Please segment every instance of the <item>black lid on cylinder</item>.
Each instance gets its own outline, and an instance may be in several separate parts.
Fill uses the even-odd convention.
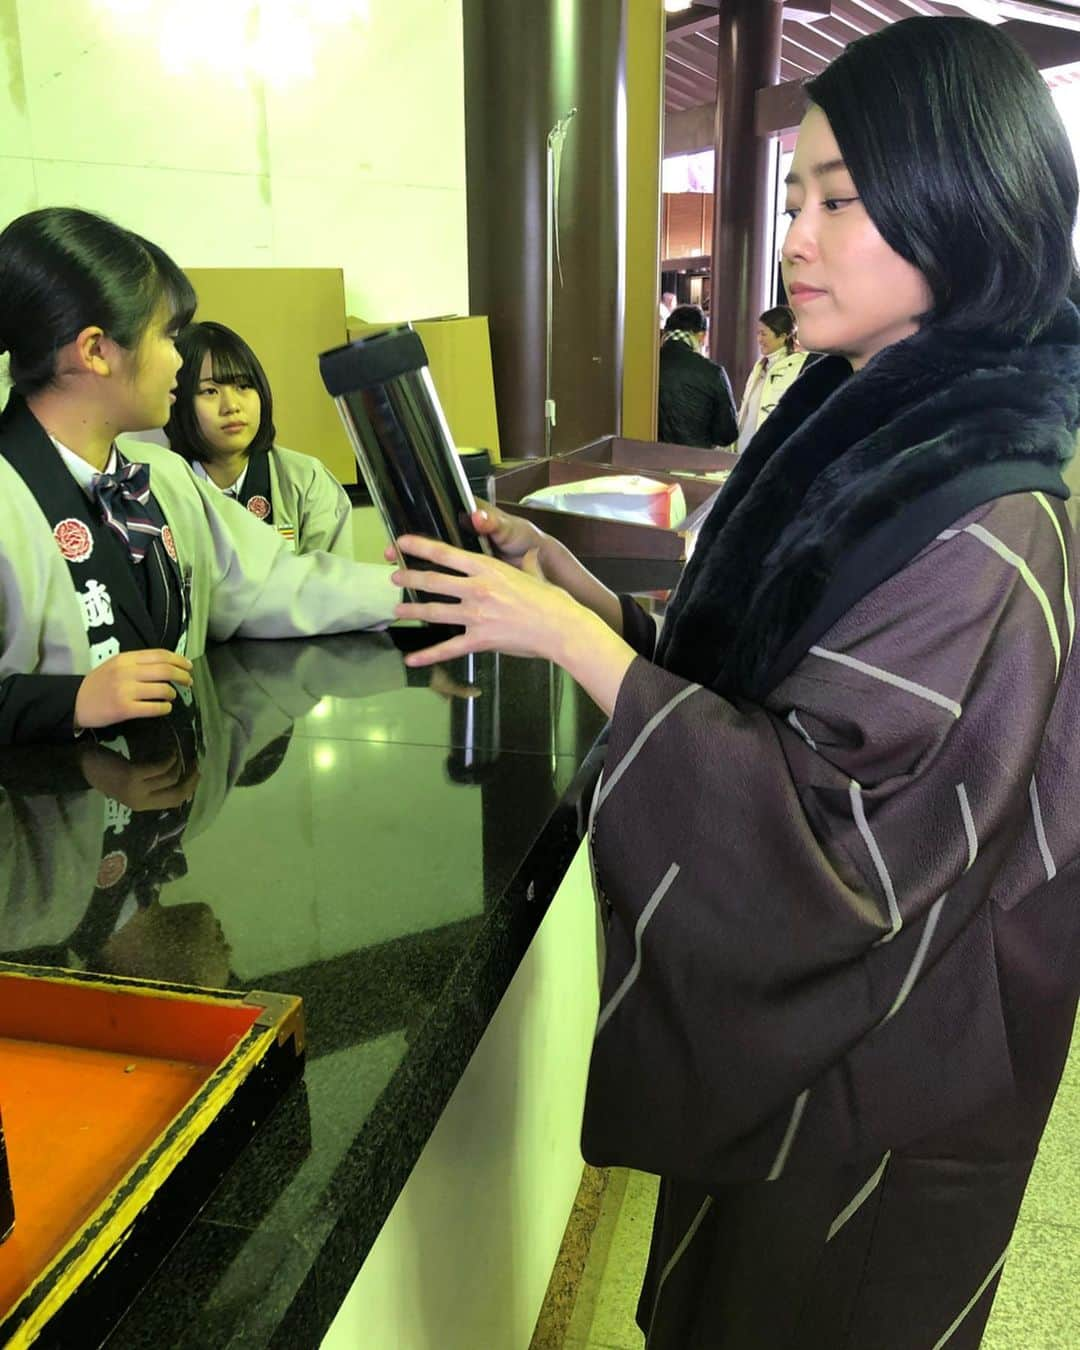
[[[420,337],[410,325],[402,325],[324,352],[319,358],[320,371],[327,391],[334,398],[358,391],[378,387],[403,374],[414,372],[428,365],[427,356]]]

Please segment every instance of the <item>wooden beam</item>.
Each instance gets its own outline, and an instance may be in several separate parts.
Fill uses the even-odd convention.
[[[841,53],[842,48],[815,33],[813,28],[803,25],[786,25],[783,32],[783,40],[801,49],[816,58],[824,66]]]
[[[755,131],[758,136],[774,135],[798,127],[806,110],[807,100],[801,81],[790,81],[758,90],[755,99]]]
[[[1000,31],[1013,38],[1028,54],[1041,71],[1080,61],[1080,32],[1039,23],[1010,20],[1000,26]]]
[[[669,39],[673,37],[717,27],[719,23],[718,0],[714,3],[696,3],[688,10],[668,15],[666,21],[666,35]]]
[[[819,18],[830,17],[832,10],[831,0],[784,0],[783,11],[784,22],[790,21],[806,22]]]
[[[1042,71],[1080,61],[1080,33],[1023,21],[1007,21],[1000,29],[1015,39]],[[807,99],[799,81],[790,80],[784,83],[758,90],[755,101],[755,126],[757,134],[762,136],[779,134],[797,127],[805,111]]]
[[[674,59],[700,76],[715,83],[717,62],[716,49],[711,50],[711,61],[709,55],[699,52],[694,48],[689,48],[685,40],[668,41],[666,48],[667,60]]]
[[[801,48],[792,43],[785,37],[782,42],[781,49],[781,56],[782,60],[807,77],[817,74],[824,69],[827,62],[818,59]]]

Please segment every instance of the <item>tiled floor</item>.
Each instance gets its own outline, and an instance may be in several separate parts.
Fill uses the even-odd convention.
[[[981,1350],[1080,1350],[1080,1027],[1027,1192],[988,1328]],[[656,1178],[637,1173],[612,1173],[565,1343],[565,1350],[642,1350],[643,1340],[633,1316],[647,1253],[657,1186]]]

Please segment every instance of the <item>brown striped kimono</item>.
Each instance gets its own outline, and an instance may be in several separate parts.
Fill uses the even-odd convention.
[[[1039,491],[1001,497],[969,513],[843,615],[760,705],[737,705],[641,658],[628,671],[613,719],[608,761],[594,808],[593,855],[606,926],[606,965],[582,1139],[587,1159],[648,1169],[664,1177],[639,1320],[651,1350],[961,1350],[978,1346],[1034,1155],[1064,1065],[1076,1008],[1080,959],[1080,672],[1071,653],[1077,601],[1073,535],[1066,504]],[[650,633],[627,634],[647,656]]]

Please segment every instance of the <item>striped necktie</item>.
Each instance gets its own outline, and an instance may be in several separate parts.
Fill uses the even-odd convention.
[[[152,540],[161,536],[162,527],[152,519],[149,466],[141,463],[126,463],[114,474],[103,473],[95,475],[91,483],[91,491],[100,508],[104,524],[122,540],[136,564],[141,563]]]

